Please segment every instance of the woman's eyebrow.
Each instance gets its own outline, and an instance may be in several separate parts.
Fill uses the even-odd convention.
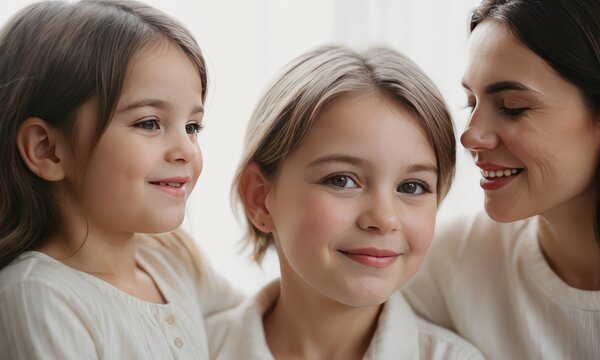
[[[485,86],[485,93],[489,95],[497,93],[504,91],[512,90],[521,91],[529,91],[537,93],[538,91],[519,82],[515,81],[502,81],[498,82]],[[467,90],[471,91],[471,90],[464,80],[461,84]]]

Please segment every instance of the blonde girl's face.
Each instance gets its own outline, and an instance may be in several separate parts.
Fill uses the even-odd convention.
[[[303,142],[284,162],[267,196],[266,203],[271,218],[275,242],[280,260],[283,285],[304,293],[315,293],[350,306],[367,306],[383,303],[397,289],[408,281],[420,266],[432,240],[437,206],[436,195],[437,172],[435,155],[424,133],[413,116],[405,108],[376,91],[367,95],[342,98],[333,104],[321,114]]]
[[[202,87],[198,72],[189,59],[174,45],[164,42],[142,50],[133,57],[114,116],[94,149],[84,177],[80,175],[81,167],[75,160],[70,175],[70,193],[76,206],[96,228],[112,231],[155,233],[170,231],[178,227],[184,218],[186,200],[195,185],[202,168],[202,158],[197,139],[203,116]],[[95,126],[96,102],[90,101],[81,106],[76,124],[79,136],[77,146],[85,148]]]

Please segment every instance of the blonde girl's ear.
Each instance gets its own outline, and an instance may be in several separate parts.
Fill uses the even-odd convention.
[[[270,214],[266,204],[267,196],[271,188],[271,182],[264,174],[257,163],[253,162],[246,167],[242,173],[239,188],[239,194],[247,216],[254,226],[264,233],[268,233],[272,231],[272,224]]]
[[[25,120],[18,129],[16,143],[18,149],[22,159],[31,172],[43,179],[50,181],[58,181],[63,179],[65,175],[64,160],[60,158],[57,148],[64,145],[64,138],[60,132],[56,129],[47,124],[44,120],[36,117],[32,117]]]

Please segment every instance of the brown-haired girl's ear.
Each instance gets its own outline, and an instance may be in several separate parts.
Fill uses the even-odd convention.
[[[266,205],[266,199],[271,187],[271,183],[265,176],[257,163],[251,162],[244,170],[241,176],[239,188],[240,197],[245,209],[247,216],[253,224],[253,225],[264,233],[268,233],[272,232],[272,224],[270,215]]]
[[[36,117],[32,117],[25,120],[18,129],[16,143],[22,159],[31,172],[43,179],[50,181],[58,181],[63,179],[65,175],[64,168],[64,163],[57,154],[57,146],[62,146],[64,140],[62,134],[57,130],[49,125],[42,119]]]

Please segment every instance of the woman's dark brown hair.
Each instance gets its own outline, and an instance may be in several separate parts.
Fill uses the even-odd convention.
[[[139,50],[165,40],[179,47],[197,68],[202,83],[203,99],[206,93],[207,80],[205,63],[197,43],[184,27],[165,14],[153,8],[134,1],[86,0],[78,2],[52,1],[36,3],[21,10],[0,30],[0,270],[23,252],[40,245],[47,239],[58,234],[61,224],[57,201],[52,190],[52,184],[32,174],[22,160],[16,146],[17,131],[25,119],[32,117],[41,118],[51,126],[62,131],[73,143],[74,113],[86,101],[95,96],[98,104],[96,129],[92,149],[107,126],[114,112],[130,60]]]
[[[505,25],[513,35],[550,65],[564,78],[575,85],[582,93],[598,121],[600,121],[600,0],[483,0],[473,13],[470,24],[471,31],[484,20],[491,19]],[[600,162],[597,167],[596,182],[596,216],[594,225],[596,240],[600,247]]]

